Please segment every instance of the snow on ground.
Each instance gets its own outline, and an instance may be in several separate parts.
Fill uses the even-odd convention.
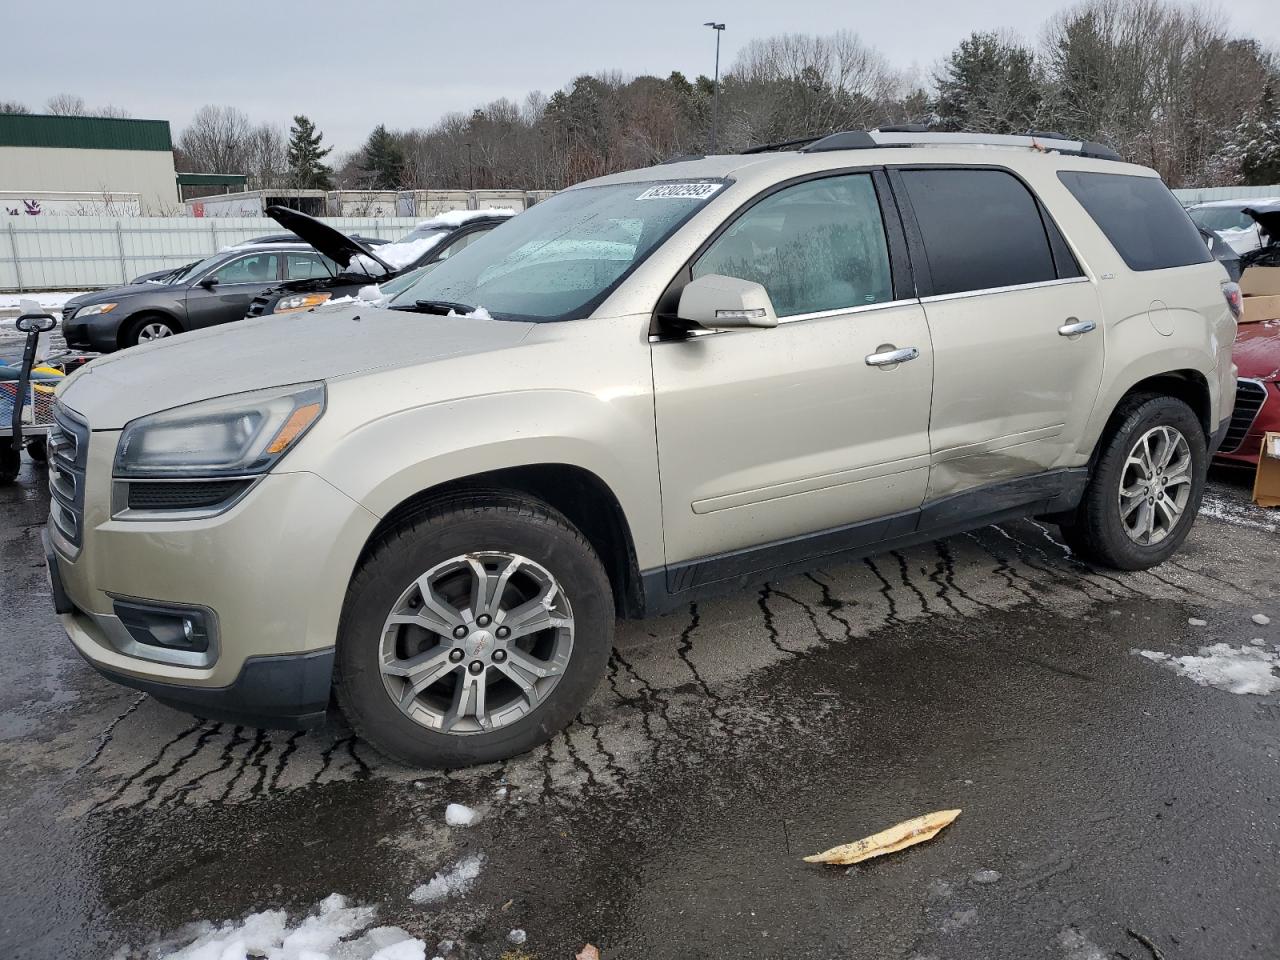
[[[1278,532],[1277,512],[1248,502],[1228,501],[1206,489],[1199,514],[1233,524],[1272,533]]]
[[[461,896],[469,892],[478,877],[485,860],[483,853],[462,858],[452,869],[437,872],[429,882],[414,889],[410,894],[410,898],[413,902],[421,904],[438,902],[452,896]]]
[[[58,292],[14,293],[0,294],[0,310],[21,310],[21,300],[34,300],[44,308],[59,311],[66,301],[93,291],[62,291]]]
[[[1059,933],[1058,944],[1065,960],[1107,960],[1106,956],[1098,946],[1094,943],[1082,932],[1074,928],[1066,928]]]
[[[207,922],[192,925],[145,948],[142,955],[160,960],[246,960],[260,958],[267,960],[425,960],[426,945],[398,927],[371,927],[377,908],[370,906],[350,906],[346,898],[335,893],[316,906],[308,915],[291,925],[285,911],[271,910],[252,914],[240,921],[228,921],[217,925]],[[122,949],[116,957],[130,956],[128,949]]]
[[[451,803],[446,806],[445,819],[447,825],[454,826],[469,827],[476,823],[481,817],[479,811],[459,803]]]
[[[1199,656],[1174,656],[1164,652],[1134,649],[1132,653],[1162,665],[1201,686],[1212,687],[1237,694],[1265,695],[1280,692],[1280,674],[1275,669],[1280,666],[1280,646],[1267,649],[1264,641],[1252,640],[1248,645],[1237,647],[1221,642],[1199,648]]]

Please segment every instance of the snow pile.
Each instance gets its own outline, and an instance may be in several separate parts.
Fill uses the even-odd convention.
[[[1200,648],[1198,656],[1175,656],[1157,651],[1134,649],[1132,653],[1162,665],[1202,686],[1208,686],[1238,694],[1265,695],[1280,692],[1280,675],[1273,669],[1280,665],[1280,654],[1251,643],[1247,646],[1235,647],[1222,642]]]
[[[447,234],[439,233],[430,236],[380,245],[376,251],[377,257],[398,270],[402,270],[422,257],[439,244]],[[362,273],[372,278],[380,278],[386,276],[387,272],[378,262],[362,254],[356,254],[344,270],[349,273]]]
[[[1267,625],[1271,622],[1269,617],[1264,614],[1259,613],[1252,615],[1251,619],[1254,624],[1261,625]]]
[[[493,318],[483,306],[478,306],[469,313],[457,313],[456,311],[450,310],[447,316],[491,321]]]
[[[446,808],[445,819],[447,825],[457,827],[470,827],[482,817],[477,810],[458,803],[449,803]]]
[[[375,907],[351,907],[344,896],[333,893],[295,926],[289,926],[286,912],[277,910],[254,913],[239,922],[226,922],[216,926],[207,922],[189,928],[187,932],[152,945],[144,954],[164,960],[249,960],[254,957],[269,960],[425,960],[425,943],[397,927],[377,927],[355,937],[372,922],[376,912]]]
[[[430,881],[414,889],[410,894],[410,899],[417,904],[435,903],[452,896],[462,896],[469,892],[479,875],[485,859],[483,854],[475,854],[459,861],[452,869],[436,873]]]
[[[26,300],[35,301],[43,308],[55,313],[60,312],[61,308],[68,300],[98,291],[66,291],[64,292],[51,292],[4,294],[0,295],[0,310],[11,310],[16,311],[22,309],[22,301]]]
[[[419,230],[439,228],[454,228],[480,217],[515,216],[518,211],[510,208],[496,208],[481,210],[460,210],[448,211],[418,223],[415,229]]]

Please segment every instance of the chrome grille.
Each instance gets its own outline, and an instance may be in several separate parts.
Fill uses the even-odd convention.
[[[53,525],[66,541],[77,548],[82,544],[84,503],[84,485],[87,462],[89,427],[60,403],[54,406],[54,423],[47,440],[49,467],[49,487],[51,495],[50,515]]]
[[[1266,386],[1256,379],[1238,379],[1235,405],[1229,426],[1220,449],[1221,453],[1231,453],[1238,450],[1253,425],[1267,398]]]

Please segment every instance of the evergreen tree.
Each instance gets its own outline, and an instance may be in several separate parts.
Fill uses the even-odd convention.
[[[306,115],[295,115],[293,125],[290,129],[290,137],[287,156],[291,182],[294,187],[305,189],[332,189],[332,171],[323,161],[333,148],[320,146],[323,136]]]
[[[404,152],[397,138],[386,129],[385,125],[379,124],[372,132],[362,150],[361,168],[363,185],[366,189],[383,190],[399,189],[404,183],[405,168],[406,162]]]
[[[1258,104],[1230,135],[1222,154],[1236,170],[1242,182],[1247,185],[1266,185],[1280,183],[1280,100],[1274,79],[1265,83]]]
[[[936,126],[945,131],[971,131],[1003,134],[1022,133],[1036,126],[1042,95],[1033,54],[1029,49],[993,33],[973,33],[952,52],[935,78],[937,96],[932,105]]]

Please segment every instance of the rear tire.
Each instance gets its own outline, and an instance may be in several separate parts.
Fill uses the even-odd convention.
[[[27,440],[26,451],[29,457],[37,463],[42,464],[47,463],[48,456],[46,438],[43,436],[35,436]]]
[[[20,471],[21,465],[21,457],[19,452],[12,447],[12,439],[8,437],[0,437],[0,484],[8,484],[15,481]]]
[[[1208,465],[1207,445],[1202,425],[1187,403],[1173,397],[1144,394],[1125,399],[1114,413],[1080,505],[1060,528],[1073,552],[1102,565],[1123,570],[1143,570],[1164,562],[1183,543],[1200,508]]]
[[[359,566],[349,586],[339,629],[334,683],[339,706],[356,733],[388,757],[411,766],[453,767],[501,760],[529,750],[554,736],[577,715],[603,676],[612,647],[615,618],[613,594],[602,563],[581,533],[560,514],[532,498],[496,491],[453,495],[430,506],[383,536]]]

